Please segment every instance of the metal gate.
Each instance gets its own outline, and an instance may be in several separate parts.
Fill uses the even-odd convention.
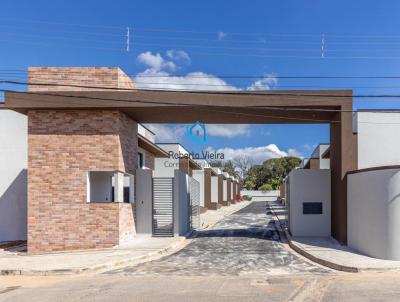
[[[173,178],[153,178],[153,225],[152,232],[153,236],[158,237],[168,237],[174,235],[174,231],[173,227],[174,223],[173,217],[174,213],[173,208]]]
[[[191,177],[189,177],[189,186],[190,198],[189,205],[190,229],[192,230],[199,229],[200,227],[200,183]]]

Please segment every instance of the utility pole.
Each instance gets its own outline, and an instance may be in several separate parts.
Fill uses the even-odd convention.
[[[128,26],[127,29],[126,27],[127,31],[126,38],[127,36],[126,45],[126,51],[129,52],[130,50],[130,29]]]

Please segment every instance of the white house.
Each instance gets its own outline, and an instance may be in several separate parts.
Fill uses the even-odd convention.
[[[15,241],[27,239],[27,154],[28,150],[27,133],[27,116],[10,110],[1,109],[0,112],[0,241]]]
[[[357,250],[372,257],[395,260],[400,260],[400,142],[399,138],[400,128],[400,113],[394,112],[367,112],[359,111],[354,115],[353,132],[357,134],[358,150],[358,170],[348,174],[347,178],[348,184],[348,202],[347,206],[348,218],[348,245]]]

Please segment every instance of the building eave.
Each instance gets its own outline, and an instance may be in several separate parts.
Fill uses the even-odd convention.
[[[143,149],[154,155],[156,157],[162,158],[166,158],[169,157],[169,153],[164,150],[149,140],[143,136],[139,134],[138,135],[138,146]]]

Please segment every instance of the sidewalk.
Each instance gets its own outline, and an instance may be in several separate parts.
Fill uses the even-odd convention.
[[[0,249],[0,275],[59,275],[76,274],[103,271],[124,266],[137,264],[156,259],[179,250],[192,241],[183,237],[170,237],[158,238],[140,235],[131,243],[113,248],[81,251],[49,253],[37,255],[32,255],[21,253],[11,252]],[[209,228],[219,221],[251,203],[246,201],[235,204],[228,207],[223,207],[215,211],[208,211],[200,216],[201,224],[201,229]]]
[[[289,246],[294,250],[305,257],[315,262],[333,269],[349,272],[378,271],[395,271],[400,270],[400,261],[395,261],[373,258],[362,254],[346,246],[341,245],[334,239],[330,237],[291,237],[286,227],[285,207],[277,202],[270,202],[270,209],[274,212],[280,223],[288,241]]]
[[[125,265],[132,265],[157,258],[167,253],[172,252],[180,248],[186,244],[185,237],[178,237],[156,238],[148,236],[138,236],[132,243],[114,248],[82,251],[51,253],[37,255],[21,254],[0,250],[0,275],[50,275],[75,274],[105,270],[118,267]]]

